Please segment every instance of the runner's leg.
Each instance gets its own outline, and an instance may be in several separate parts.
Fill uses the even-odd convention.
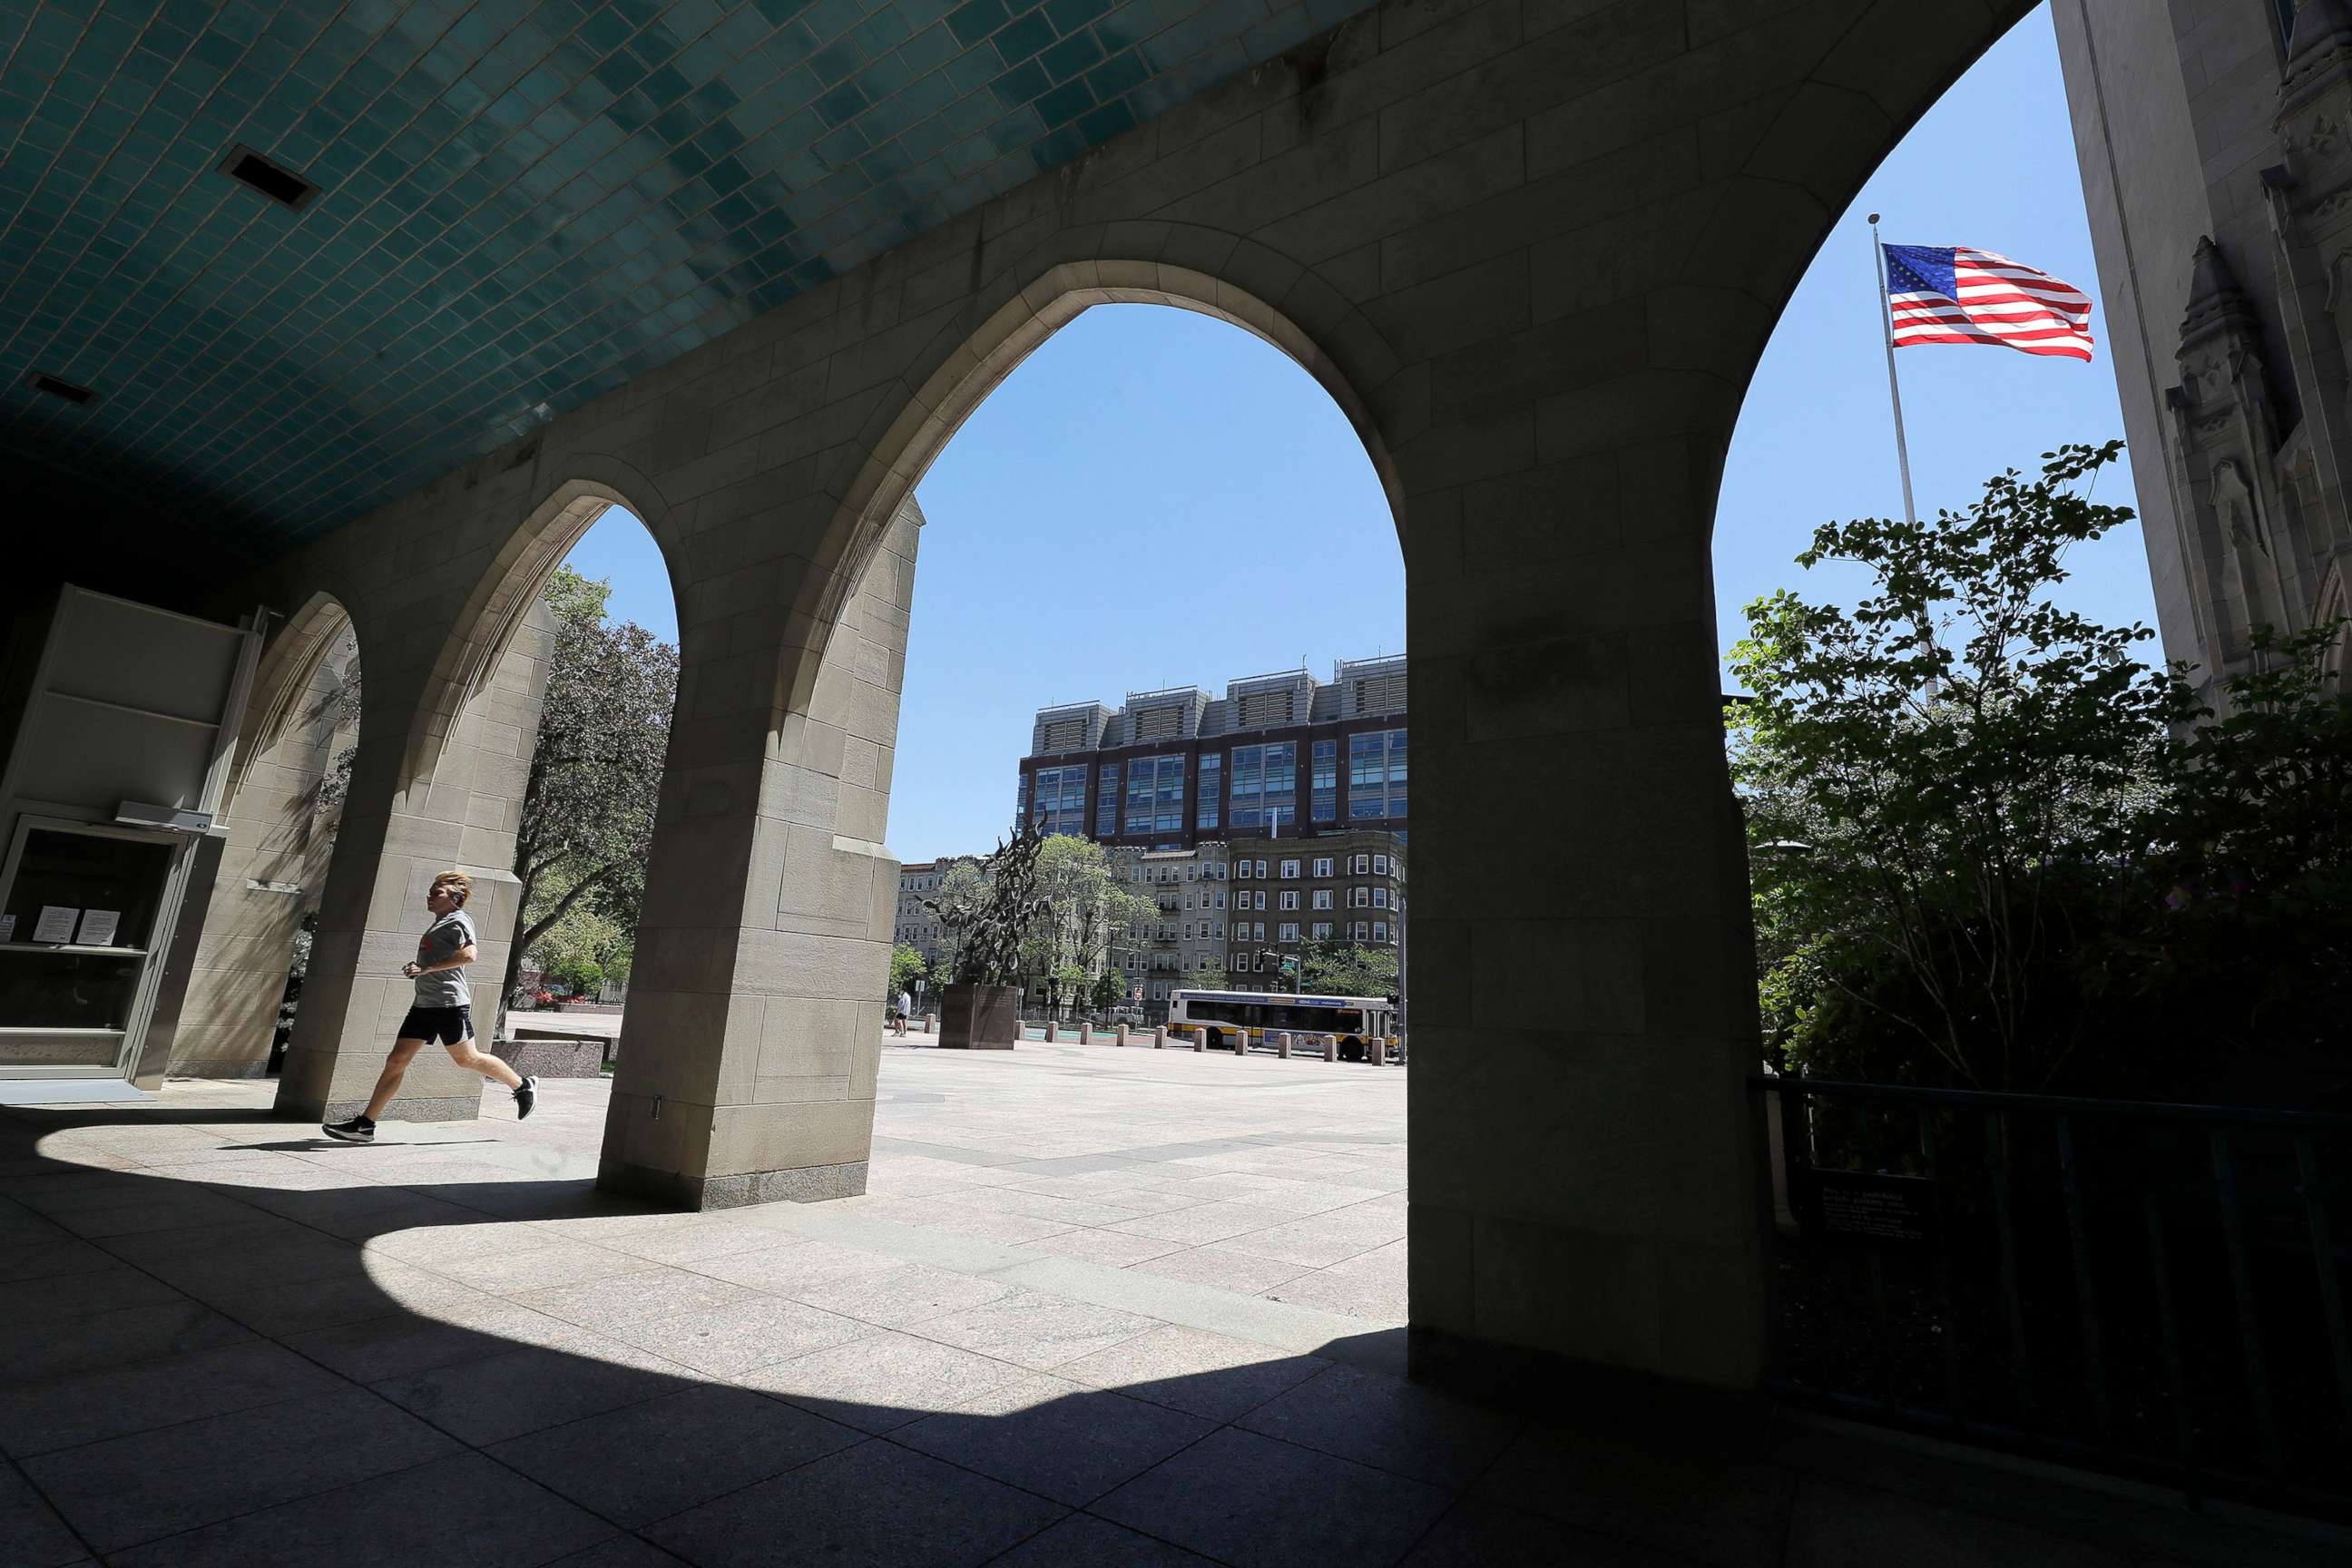
[[[474,1039],[469,1034],[465,1039],[446,1046],[456,1065],[479,1074],[510,1089],[520,1089],[523,1079],[508,1063],[493,1055],[478,1051]]]
[[[408,1066],[427,1042],[424,1038],[404,1037],[396,1040],[363,1114],[370,1122],[380,1120],[396,1093]]]

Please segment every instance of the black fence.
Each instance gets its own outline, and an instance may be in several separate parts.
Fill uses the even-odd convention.
[[[2352,1117],[1927,1089],[1759,1076],[1748,1087],[1771,1171],[1767,1215],[1772,1384],[1780,1398],[1953,1437],[2309,1513],[2352,1517],[2352,1336],[2347,1335],[2344,1285],[2352,1229]]]

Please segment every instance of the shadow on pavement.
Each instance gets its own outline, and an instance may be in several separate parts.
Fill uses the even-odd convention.
[[[1396,1362],[1402,1330],[1349,1337],[1301,1355],[790,1235],[752,1211],[696,1216],[611,1199],[584,1181],[510,1180],[368,1163],[377,1149],[235,1140],[264,1117],[230,1110],[100,1109],[0,1114],[0,1557],[10,1565],[347,1563],[808,1564],[1589,1564],[2116,1563],[2189,1561],[2200,1542],[2183,1516],[2143,1504],[2087,1510],[2076,1492],[2008,1478],[1967,1497],[1938,1469],[1930,1502],[1893,1472],[1859,1486],[1773,1460],[1747,1440],[1685,1431],[1660,1439],[1563,1411],[1531,1419],[1367,1369]],[[2324,1556],[2217,1536],[2227,1562],[2320,1562]]]

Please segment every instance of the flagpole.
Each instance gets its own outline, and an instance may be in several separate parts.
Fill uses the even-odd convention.
[[[1868,214],[1879,304],[1887,365],[1898,467],[1901,478],[1906,523],[1916,527],[1916,517],[1892,335],[1891,307],[1884,250],[1878,238],[1879,214]]]

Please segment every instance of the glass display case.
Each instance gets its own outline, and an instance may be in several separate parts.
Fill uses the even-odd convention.
[[[162,942],[158,926],[183,846],[175,835],[27,817],[10,846],[0,901],[0,1068],[114,1068],[149,993],[152,962]]]

